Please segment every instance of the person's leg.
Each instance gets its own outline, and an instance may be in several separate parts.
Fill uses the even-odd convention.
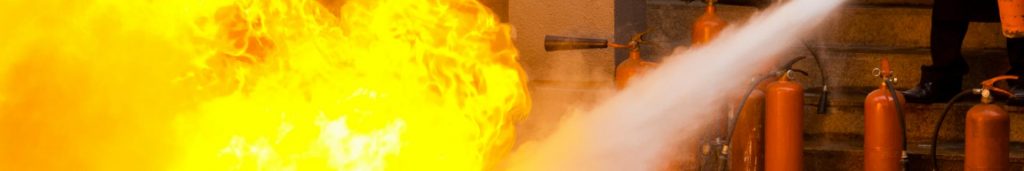
[[[1006,41],[1008,60],[1010,66],[1010,70],[1005,74],[1010,75],[1014,75],[1024,78],[1024,38],[1011,38]],[[1013,95],[1010,104],[1016,105],[1020,105],[1024,104],[1024,80],[1016,80],[1014,81],[1008,81],[1012,91]]]
[[[1021,76],[1024,76],[1024,38],[1012,38],[1007,40],[1007,49],[1008,59],[1011,69],[1006,73],[1009,74]]]
[[[1011,75],[1024,76],[1024,38],[1008,38],[1006,41],[1006,45],[1009,64],[1011,68],[1006,74]],[[986,5],[990,7],[989,11],[994,11],[998,12],[998,8],[997,3],[994,2]],[[1024,86],[1024,82],[1020,81],[1010,81],[1011,87]],[[994,18],[998,21],[1000,20],[998,14],[995,14]],[[1024,92],[1023,90],[1021,96],[1017,96],[1015,91],[1015,97],[1024,97]]]
[[[964,74],[967,72],[967,65],[962,55],[962,44],[968,28],[969,22],[966,20],[933,20],[931,28],[932,30],[930,36],[930,48],[932,63],[931,67],[936,68],[945,69],[951,73]]]
[[[933,7],[932,21],[930,37],[930,49],[932,60],[932,66],[921,66],[921,80],[914,89],[908,90],[903,92],[908,102],[921,103],[928,103],[946,101],[961,90],[963,75],[967,72],[968,68],[966,63],[961,54],[961,48],[969,23],[968,17],[966,16],[963,3],[957,0],[935,0]]]

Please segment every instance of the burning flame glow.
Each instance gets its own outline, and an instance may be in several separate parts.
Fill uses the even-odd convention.
[[[162,0],[140,1],[100,0],[40,0],[32,1],[4,1],[0,7],[0,35],[6,40],[0,41],[0,170],[482,170],[493,168],[514,143],[514,124],[525,117],[531,105],[525,87],[525,76],[517,61],[518,54],[511,42],[508,25],[498,23],[490,10],[474,0],[347,0],[340,7],[312,0]]]

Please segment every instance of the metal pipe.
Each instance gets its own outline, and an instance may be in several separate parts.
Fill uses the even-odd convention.
[[[544,46],[546,51],[570,50],[583,49],[593,49],[608,48],[609,44],[608,40],[604,39],[583,38],[569,37],[547,35],[546,34]]]

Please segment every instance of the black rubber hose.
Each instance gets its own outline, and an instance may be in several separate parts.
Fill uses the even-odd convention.
[[[783,65],[782,64],[781,68],[783,71],[787,70],[791,70],[793,65],[798,62],[804,59],[806,59],[806,56],[799,56],[792,59]]]
[[[820,94],[818,102],[817,114],[823,114],[827,113],[829,92],[827,82],[827,77],[819,56],[815,50],[805,41],[803,43],[806,49],[808,50],[815,62],[819,71],[822,88],[821,96]]]
[[[945,107],[933,131],[933,135],[932,139],[930,155],[933,163],[933,170],[938,170],[939,167],[937,159],[937,143],[940,129],[945,118],[952,107],[961,97],[974,91],[969,89],[961,92],[957,94],[951,99],[947,102]]]
[[[901,162],[904,166],[904,169],[907,168],[907,163],[908,163],[907,159],[906,152],[908,148],[907,141],[907,135],[905,119],[905,114],[902,107],[898,97],[897,92],[894,87],[895,84],[889,79],[884,79],[884,81],[895,106],[899,119],[899,125],[902,132],[902,138],[901,142],[903,149],[901,156]]]
[[[754,80],[754,81],[750,87],[745,93],[738,106],[736,113],[737,117],[729,124],[733,126],[729,128],[729,134],[726,138],[726,141],[731,141],[732,135],[733,137],[736,122],[740,119],[741,115],[740,114],[743,110],[745,106],[746,102],[753,91],[757,88],[758,84],[764,80],[769,77],[761,77],[761,78]]]

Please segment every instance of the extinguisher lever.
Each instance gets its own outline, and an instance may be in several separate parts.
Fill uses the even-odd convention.
[[[983,89],[985,89],[999,93],[1010,96],[1013,96],[1013,93],[1004,89],[993,86],[996,82],[1004,80],[1014,80],[1018,79],[1018,76],[1010,75],[1001,75],[1003,76],[998,76],[982,82]]]
[[[994,88],[994,87],[988,90],[1003,94],[1009,96],[1013,97],[1013,93],[1010,92],[1006,90],[999,88]]]
[[[804,76],[809,76],[809,73],[806,71],[798,69],[789,69],[789,71],[799,73]]]
[[[806,59],[806,56],[799,56],[790,60],[782,66],[781,70],[787,70],[792,69],[793,65],[798,62],[804,59]]]

